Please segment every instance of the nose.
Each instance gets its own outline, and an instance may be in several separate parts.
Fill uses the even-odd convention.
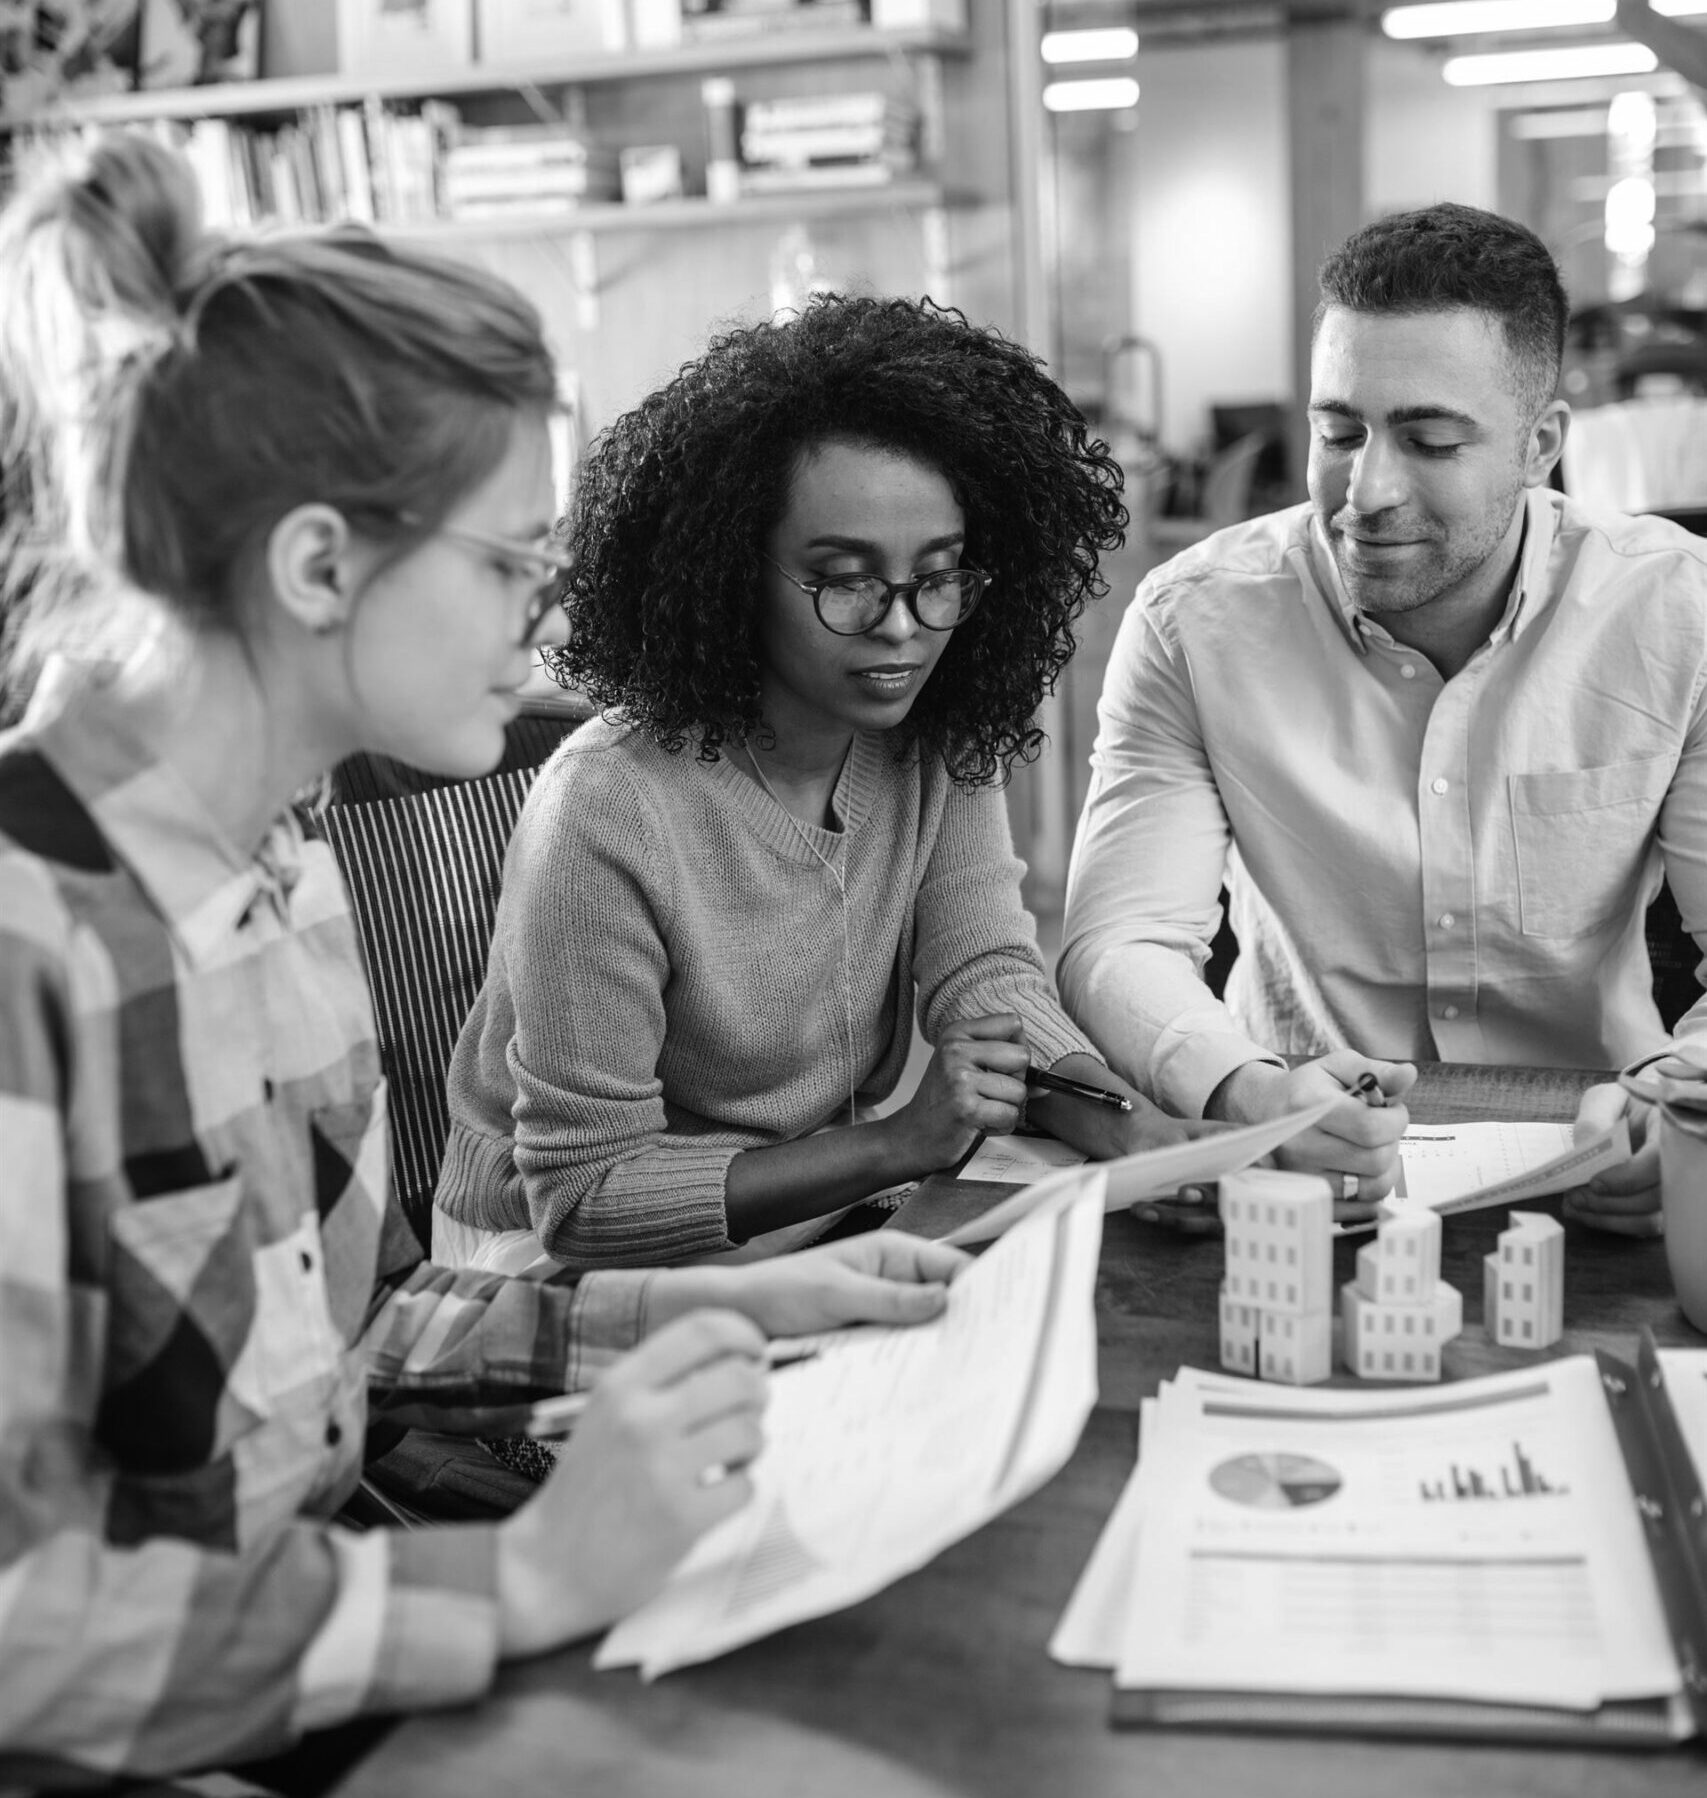
[[[1373,432],[1357,450],[1352,459],[1346,497],[1348,505],[1358,514],[1373,515],[1401,505],[1407,496],[1403,463],[1394,446]]]
[[[870,626],[866,634],[875,636],[892,643],[904,643],[919,633],[921,629],[913,609],[916,588],[908,590],[899,590],[891,595],[890,602],[883,615]]]
[[[529,646],[537,649],[562,647],[568,643],[570,633],[567,615],[561,604],[552,603],[547,608],[529,639]]]

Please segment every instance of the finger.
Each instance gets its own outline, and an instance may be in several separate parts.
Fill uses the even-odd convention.
[[[909,1325],[925,1322],[941,1314],[947,1305],[947,1287],[941,1282],[905,1282],[849,1271],[836,1283],[837,1308],[847,1323],[867,1322],[880,1324]]]
[[[1587,1204],[1579,1193],[1566,1196],[1563,1209],[1566,1216],[1600,1231],[1634,1237],[1655,1237],[1664,1233],[1663,1215],[1657,1210],[1630,1213],[1610,1212]]]
[[[680,1440],[678,1465],[686,1477],[709,1484],[731,1472],[748,1467],[758,1456],[764,1445],[764,1433],[758,1418],[739,1417],[722,1419],[687,1434]]]
[[[1659,1188],[1651,1183],[1643,1186],[1617,1190],[1582,1188],[1568,1195],[1578,1213],[1584,1217],[1632,1215],[1656,1212],[1660,1206]]]
[[[1021,1043],[1025,1040],[1022,1020],[1015,1014],[991,1014],[979,1017],[959,1020],[946,1026],[939,1039],[939,1045],[951,1041],[991,1041],[1001,1039]]]
[[[1388,1151],[1400,1140],[1408,1126],[1408,1111],[1402,1104],[1372,1109],[1353,1098],[1335,1106],[1306,1133],[1306,1137],[1317,1137],[1361,1150]]]
[[[690,1312],[659,1329],[615,1365],[605,1379],[651,1387],[669,1387],[702,1366],[733,1356],[757,1362],[764,1354],[764,1337],[755,1324],[738,1313],[726,1310],[703,1309]]]
[[[1586,1138],[1609,1131],[1629,1110],[1629,1097],[1619,1085],[1609,1083],[1589,1087],[1582,1096],[1573,1125],[1573,1141],[1581,1143]]]
[[[1417,1068],[1409,1062],[1388,1062],[1364,1056],[1353,1051],[1336,1051],[1322,1057],[1316,1064],[1330,1074],[1338,1084],[1348,1088],[1354,1086],[1366,1073],[1374,1076],[1384,1098],[1390,1101],[1401,1097],[1411,1089],[1417,1078]]]
[[[1587,1183],[1585,1190],[1592,1194],[1619,1194],[1650,1190],[1657,1193],[1659,1180],[1659,1158],[1657,1142],[1646,1144],[1626,1161],[1602,1171]]]
[[[768,1375],[762,1362],[728,1355],[717,1362],[697,1367],[665,1390],[666,1414],[678,1429],[688,1432],[700,1430],[722,1419],[738,1416],[759,1417],[768,1399]]]
[[[966,1039],[956,1045],[950,1060],[955,1068],[984,1069],[1022,1078],[1030,1065],[1029,1051],[1024,1046],[1006,1039]]]
[[[917,1283],[949,1283],[972,1264],[972,1257],[962,1250],[894,1229],[875,1230],[807,1253],[886,1280]]]

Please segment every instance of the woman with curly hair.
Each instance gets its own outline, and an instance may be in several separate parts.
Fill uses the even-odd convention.
[[[541,1259],[581,1267],[785,1247],[865,1195],[957,1163],[980,1132],[1012,1130],[1026,1101],[1028,1069],[1048,1068],[1130,1098],[1130,1112],[1049,1091],[1031,1099],[1031,1117],[1097,1157],[1177,1132],[1103,1065],[1057,1003],[1024,908],[999,783],[1043,742],[1033,715],[1075,647],[1072,628],[1125,526],[1118,468],[1029,352],[928,302],[827,297],[787,320],[730,332],[607,431],[588,458],[571,518],[570,643],[553,660],[603,708],[539,776],[514,836],[486,982],[451,1063],[451,1135],[436,1197],[435,1252],[510,1272]],[[889,1117],[872,1116],[907,1064],[914,1009],[935,1052],[914,1096]]]

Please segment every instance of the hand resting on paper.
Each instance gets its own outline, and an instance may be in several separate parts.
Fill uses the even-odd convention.
[[[946,1288],[972,1260],[965,1252],[887,1228],[772,1260],[735,1265],[670,1269],[654,1274],[648,1297],[648,1319],[654,1327],[685,1311],[711,1305],[737,1311],[772,1337],[810,1333],[856,1323],[899,1325],[923,1323],[941,1314],[947,1300]]]
[[[1417,1070],[1409,1064],[1374,1060],[1352,1051],[1335,1051],[1291,1069],[1255,1062],[1243,1065],[1222,1081],[1210,1098],[1205,1114],[1244,1124],[1260,1122],[1304,1108],[1336,1093],[1342,1099],[1321,1120],[1276,1150],[1271,1160],[1279,1167],[1304,1172],[1357,1176],[1356,1200],[1367,1207],[1393,1189],[1398,1169],[1399,1145],[1410,1118],[1401,1100],[1415,1082]],[[1387,1103],[1381,1108],[1368,1105],[1349,1090],[1366,1071],[1374,1076]],[[1344,1207],[1336,1214],[1350,1222]]]
[[[1622,1115],[1628,1119],[1632,1148],[1630,1160],[1602,1171],[1583,1187],[1565,1195],[1563,1214],[1600,1230],[1647,1238],[1663,1233],[1659,1186],[1658,1139],[1653,1106],[1611,1083],[1592,1086],[1583,1094],[1573,1126],[1573,1139],[1577,1142],[1611,1128]]]

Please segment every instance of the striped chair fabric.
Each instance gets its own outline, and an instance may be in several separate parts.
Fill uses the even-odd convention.
[[[449,1126],[444,1084],[452,1052],[485,973],[506,846],[537,769],[577,720],[529,718],[515,720],[502,771],[473,781],[430,784],[430,778],[363,756],[341,766],[334,780],[333,800],[314,821],[334,850],[348,887],[375,1006],[382,1062],[389,1085],[393,1176],[402,1207],[425,1245],[429,1233],[431,1203]]]

